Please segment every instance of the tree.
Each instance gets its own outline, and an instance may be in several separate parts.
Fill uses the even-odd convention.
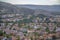
[[[53,31],[54,34],[56,31],[56,26]]]
[[[33,40],[32,36],[31,39],[32,40]]]
[[[2,17],[0,15],[0,23],[3,23],[2,19],[1,21]]]
[[[4,31],[0,30],[0,36],[3,36],[3,32]]]
[[[49,34],[50,31],[48,27],[46,28],[46,32],[48,32]]]
[[[9,34],[5,36],[8,38],[10,38],[12,34]]]
[[[39,14],[38,13],[37,17],[43,18],[47,16],[43,14]]]
[[[18,21],[17,22],[19,27],[21,27],[21,25],[23,22],[24,21],[20,20]]]
[[[30,19],[23,19],[24,24],[25,23],[29,23],[33,21]]]
[[[7,27],[8,23],[7,21],[5,24],[5,27]]]
[[[20,40],[20,37],[18,35],[17,40]]]
[[[41,28],[37,28],[37,30],[41,30]]]

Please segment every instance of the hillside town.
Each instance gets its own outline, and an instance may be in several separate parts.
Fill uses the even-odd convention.
[[[42,14],[35,15],[31,14],[33,15],[29,14],[30,15],[19,14],[11,14],[5,13],[7,14],[3,13],[5,14],[2,13],[0,16],[1,17],[0,20],[1,18],[0,22],[1,20],[0,27],[0,40],[57,40],[55,39],[60,40],[60,15],[50,16],[46,16]]]

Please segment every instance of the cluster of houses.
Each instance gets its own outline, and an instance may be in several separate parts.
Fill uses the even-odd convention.
[[[0,37],[1,40],[6,40],[4,39],[11,40],[17,40],[17,38],[20,38],[18,40],[37,40],[46,39],[53,36],[54,35],[58,37],[60,37],[59,34],[60,36],[60,16],[51,17],[47,17],[41,18],[37,17],[31,20],[34,22],[26,23],[21,23],[19,27],[18,23],[14,23],[10,22],[11,23],[6,23],[7,21],[11,21],[15,22],[21,20],[23,20],[24,19],[22,15],[24,14],[19,15],[21,14],[11,14],[9,15],[3,15],[2,18],[4,19],[0,19],[4,21],[4,23],[0,23],[0,30],[3,30],[4,33],[5,31],[7,35],[10,35],[11,33],[11,37],[7,38],[7,37],[2,36],[2,38]],[[28,19],[32,16],[30,15],[26,18]],[[55,32],[55,33],[54,34],[54,32]],[[19,36],[20,37],[18,37],[18,36]]]

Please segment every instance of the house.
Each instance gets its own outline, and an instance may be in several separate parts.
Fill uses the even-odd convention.
[[[56,30],[56,32],[60,33],[60,27],[57,27]]]
[[[50,32],[53,32],[54,28],[55,27],[51,26],[49,28]]]
[[[0,40],[4,39],[3,38],[3,36],[0,36]]]
[[[1,40],[7,40],[7,37],[5,37]]]
[[[13,35],[11,39],[10,37],[10,40],[14,40],[18,39],[14,36]]]
[[[7,29],[2,29],[7,33],[5,34],[10,34],[11,32],[11,30]]]
[[[54,18],[55,21],[60,22],[60,15],[56,15]]]
[[[15,35],[22,37],[24,36],[23,32],[19,32]]]
[[[28,30],[27,29],[28,33],[33,33],[35,31],[33,30]]]
[[[52,28],[55,24],[50,22],[49,24],[48,22],[48,26],[52,26]]]
[[[50,17],[49,19],[52,23],[53,22],[55,21],[54,18],[54,17]]]

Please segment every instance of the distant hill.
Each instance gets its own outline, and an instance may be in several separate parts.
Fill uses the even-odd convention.
[[[9,3],[1,2],[0,3],[0,11],[2,11],[2,13],[15,13],[26,14],[33,14],[34,12],[34,10],[27,8],[22,7],[18,8],[18,7]]]
[[[19,9],[15,6],[9,3],[1,2],[0,3],[0,12],[7,13],[19,13]]]
[[[60,15],[60,12],[53,12],[50,14],[55,15]]]
[[[37,15],[37,14],[43,14],[47,16],[51,16],[52,15],[53,16],[55,14],[55,15],[57,15],[57,13],[60,14],[60,5],[50,5],[50,6],[49,5],[13,5],[9,3],[5,3],[5,2],[0,2],[0,13],[2,11],[3,13],[20,13],[20,14],[25,14],[25,15],[31,14],[31,15],[34,14],[34,15]],[[54,14],[52,15],[52,14]]]
[[[39,9],[35,9],[34,15],[35,13],[35,15],[39,14],[43,14],[47,16],[51,16],[51,12],[45,10]]]
[[[17,5],[15,6],[22,7],[33,9],[40,9],[53,12],[57,11],[55,12],[60,12],[60,5]]]
[[[34,10],[28,8],[20,7],[16,7],[20,9],[19,10],[20,14],[23,14],[25,15],[32,14],[30,15],[34,14]]]

